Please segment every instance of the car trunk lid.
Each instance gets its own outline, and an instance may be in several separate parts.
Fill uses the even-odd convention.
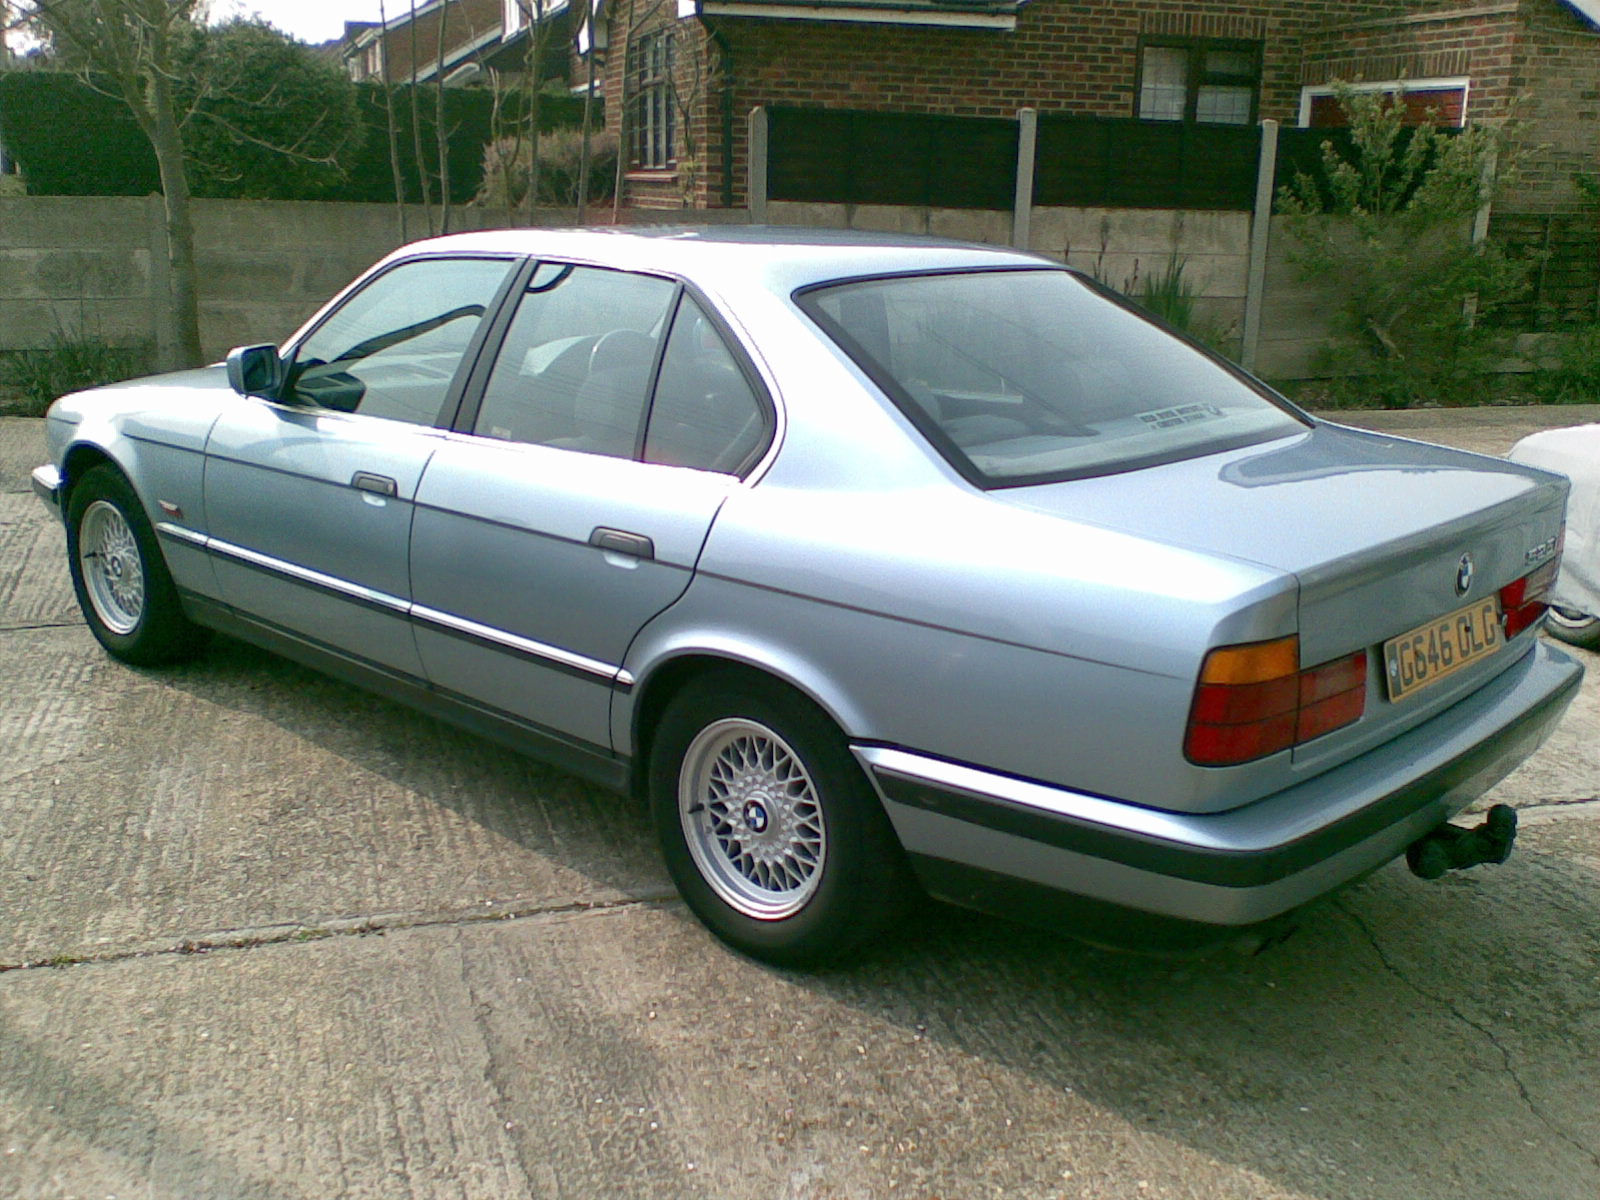
[[[1560,530],[1567,485],[1558,477],[1480,455],[1319,423],[1304,434],[1262,445],[1111,476],[990,493],[1005,502],[1291,573],[1297,582],[1300,662],[1308,667],[1365,649],[1370,653],[1367,715],[1356,725],[1296,749],[1296,764],[1349,753],[1416,723],[1497,675],[1521,654],[1496,652],[1393,700],[1383,682],[1385,642],[1480,601],[1548,560]]]

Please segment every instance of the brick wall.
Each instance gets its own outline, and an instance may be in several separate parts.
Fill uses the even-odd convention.
[[[1467,120],[1512,122],[1515,172],[1503,182],[1496,202],[1517,211],[1568,211],[1579,203],[1571,182],[1574,172],[1600,170],[1600,33],[1559,0],[1457,0],[1453,3],[1414,3],[1387,18],[1344,20],[1308,36],[1301,81],[1312,86],[1336,79],[1371,81],[1461,76],[1470,78]]]
[[[1582,206],[1571,181],[1574,173],[1600,174],[1600,33],[1557,0],[1523,0],[1524,31],[1518,43],[1509,89],[1518,99],[1514,109],[1519,143],[1525,148],[1517,178],[1512,181],[1501,200],[1501,207],[1525,212],[1570,211]]]
[[[1328,20],[1322,7],[1286,0],[1252,3],[1192,0],[1087,5],[1058,0],[1034,0],[1019,11],[1015,32],[740,18],[711,21],[723,39],[715,45],[698,22],[679,21],[657,7],[635,32],[673,22],[680,32],[679,72],[694,71],[699,89],[685,88],[687,116],[702,148],[692,187],[674,179],[630,179],[630,202],[678,204],[686,193],[695,204],[720,204],[722,170],[722,70],[731,56],[733,78],[734,204],[745,203],[745,113],[759,105],[799,105],[981,116],[1013,116],[1019,107],[1119,117],[1135,116],[1138,48],[1145,35],[1253,39],[1264,43],[1260,116],[1292,122],[1298,109],[1303,37]],[[620,96],[630,8],[613,4],[612,46],[606,80],[607,95]],[[1339,16],[1391,13],[1393,0],[1359,0],[1339,6]],[[608,121],[616,123],[624,105],[608,106]]]
[[[1470,77],[1466,118],[1470,121],[1505,117],[1516,91],[1513,81],[1516,46],[1521,25],[1517,0],[1476,3],[1469,2],[1445,5],[1409,4],[1406,12],[1392,17],[1343,20],[1308,35],[1300,81],[1310,86],[1341,80],[1346,82],[1451,77]]]

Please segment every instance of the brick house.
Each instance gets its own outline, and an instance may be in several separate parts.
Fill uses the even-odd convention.
[[[1557,209],[1574,206],[1573,171],[1596,169],[1600,143],[1600,0],[1354,0],[1335,7],[1298,0],[1132,0],[1117,4],[1070,3],[1066,0],[678,0],[677,7],[648,0],[603,0],[599,15],[610,41],[601,74],[609,127],[628,152],[627,202],[642,207],[736,207],[746,197],[746,113],[758,105],[1008,117],[1021,108],[1153,121],[1249,124],[1268,117],[1293,126],[1333,120],[1331,81],[1339,78],[1402,93],[1415,118],[1460,122],[1516,116],[1529,152],[1514,196],[1517,207]]]
[[[347,74],[356,82],[387,78],[391,83],[442,83],[452,86],[481,82],[490,70],[517,74],[525,69],[530,38],[540,31],[540,78],[566,80],[571,60],[572,16],[568,0],[429,0],[413,5],[405,0],[390,0],[391,15],[383,23],[347,22],[339,53]]]

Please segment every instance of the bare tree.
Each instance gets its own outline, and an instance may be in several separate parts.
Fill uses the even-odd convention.
[[[430,233],[433,229],[430,176],[423,154],[418,76],[419,52],[416,18],[417,14],[416,0],[409,0],[409,27],[411,58],[411,77],[409,95],[411,113],[414,160],[418,172],[424,216]]]
[[[533,225],[535,207],[538,201],[541,166],[540,142],[541,100],[543,57],[550,32],[545,20],[547,0],[519,0],[519,7],[529,24],[529,41],[524,62],[525,115],[529,156],[528,186],[525,201],[526,224]]]
[[[404,183],[400,157],[389,49],[387,39],[387,16],[383,0],[379,0],[379,31],[377,44],[380,62],[380,78],[385,111],[387,140],[393,181],[399,238],[402,244],[409,241]]]
[[[197,278],[190,188],[180,121],[174,97],[176,41],[183,27],[192,23],[199,0],[34,0],[25,12],[76,64],[90,85],[115,96],[125,104],[154,151],[162,189],[169,268],[169,303],[162,307],[158,354],[162,367],[198,366],[202,357],[199,333]]]
[[[441,213],[438,234],[449,232],[451,209],[448,140],[445,104],[445,73],[449,0],[444,0],[439,9],[439,20],[437,33],[435,69],[435,135],[439,176]]]

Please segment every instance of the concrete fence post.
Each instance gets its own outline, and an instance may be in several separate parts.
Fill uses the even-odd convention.
[[[1261,133],[1258,162],[1257,183],[1250,229],[1249,255],[1241,355],[1241,364],[1248,370],[1254,370],[1260,342],[1267,258],[1274,191],[1279,130],[1279,123],[1272,119],[1263,119],[1260,124]]]
[[[1012,247],[1024,250],[1028,249],[1031,241],[1031,216],[1037,141],[1037,111],[1030,107],[1024,107],[1017,112],[1019,136],[1016,168],[1012,236]]]
[[[1474,216],[1471,232],[1471,243],[1475,254],[1481,252],[1488,238],[1493,208],[1493,194],[1495,189],[1498,163],[1497,149],[1491,144],[1482,164],[1480,178],[1480,202]],[[1476,323],[1478,303],[1478,296],[1474,294],[1465,298],[1463,305],[1463,314],[1466,326],[1471,329]]]
[[[764,106],[756,106],[748,115],[748,177],[749,215],[752,224],[767,224],[768,191],[769,129],[768,112]]]

